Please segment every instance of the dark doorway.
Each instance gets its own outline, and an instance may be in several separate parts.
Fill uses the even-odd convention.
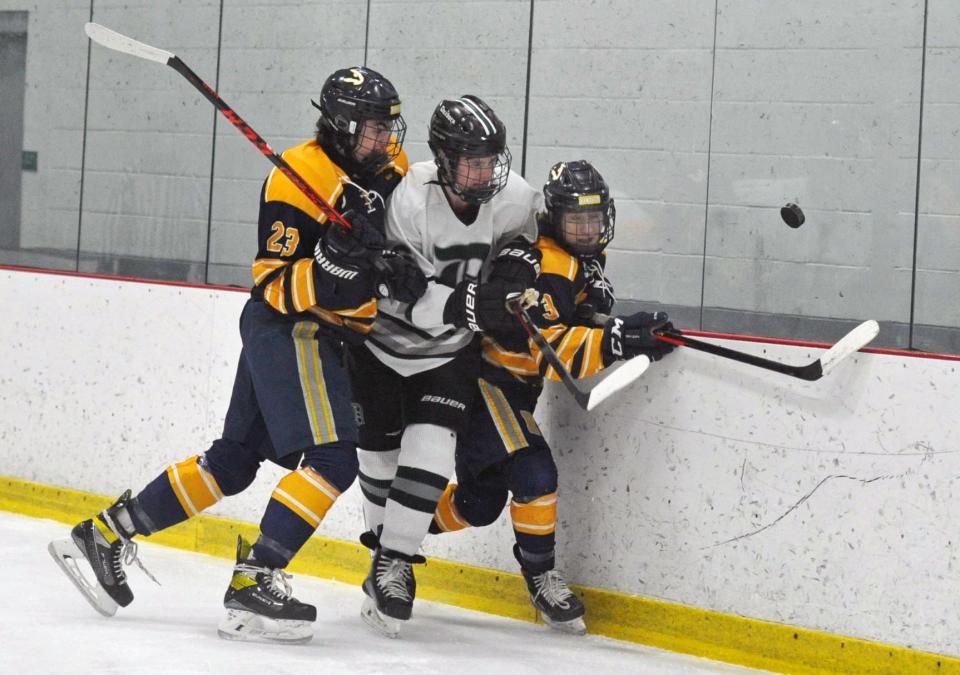
[[[0,249],[13,250],[19,249],[21,217],[21,177],[23,157],[23,137],[27,26],[27,12],[17,11],[0,11]]]

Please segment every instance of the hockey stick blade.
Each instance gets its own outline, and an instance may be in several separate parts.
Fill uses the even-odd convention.
[[[650,362],[645,356],[632,359],[602,380],[590,390],[585,391],[579,387],[553,348],[537,327],[518,298],[507,300],[507,308],[517,319],[540,350],[544,358],[555,372],[563,385],[574,398],[580,407],[589,412],[614,393],[625,387],[637,379],[647,368]]]
[[[586,403],[585,410],[591,411],[611,395],[631,384],[647,370],[650,365],[649,358],[641,355],[627,360],[621,366],[610,373],[590,390]]]
[[[174,55],[170,52],[148,45],[121,34],[95,22],[89,22],[84,25],[84,31],[90,39],[107,48],[137,57],[167,65]]]
[[[861,349],[871,342],[879,334],[879,324],[874,320],[869,320],[860,324],[846,335],[819,358],[823,376],[829,372],[842,360]]]

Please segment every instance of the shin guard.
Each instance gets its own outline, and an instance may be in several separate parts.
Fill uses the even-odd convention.
[[[261,534],[252,549],[256,558],[271,567],[278,568],[285,567],[291,559],[318,527],[327,512],[341,493],[317,471],[309,467],[304,467],[285,475],[275,488],[261,522]]]
[[[200,456],[194,456],[169,467],[146,486],[130,503],[129,513],[138,534],[148,535],[181,522],[212,506],[223,497],[223,493],[214,477],[203,464]]]
[[[511,516],[518,546],[518,557],[523,568],[532,571],[542,571],[552,569],[555,561],[555,539],[557,500],[557,493],[552,493],[527,502],[511,501]]]

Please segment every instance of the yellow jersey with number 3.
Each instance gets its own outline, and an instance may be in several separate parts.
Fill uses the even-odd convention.
[[[586,280],[579,259],[565,250],[550,237],[540,236],[535,244],[542,254],[541,273],[536,283],[540,303],[527,311],[574,378],[587,377],[600,371],[604,367],[601,349],[603,328],[592,325],[581,325],[576,315],[577,306],[586,299]],[[514,377],[536,384],[543,378],[559,380],[559,376],[544,358],[542,353],[533,340],[498,339],[488,336],[483,339],[483,357],[486,363],[497,367]]]

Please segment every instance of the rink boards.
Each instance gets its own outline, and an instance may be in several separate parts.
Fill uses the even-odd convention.
[[[953,550],[958,434],[954,421],[960,393],[957,361],[888,354],[857,354],[819,382],[807,383],[682,349],[649,370],[637,384],[589,415],[570,403],[560,387],[549,387],[537,415],[561,468],[558,559],[569,579],[586,588],[589,625],[596,632],[748,665],[801,672],[806,664],[843,670],[940,671],[954,663],[915,650],[958,654],[955,598],[960,596]],[[128,487],[137,489],[171,462],[204,450],[220,431],[240,347],[236,324],[246,294],[232,290],[107,279],[0,269],[0,303],[5,325],[0,334],[0,429],[3,508],[71,520]],[[494,527],[428,539],[424,549],[432,562],[418,575],[423,595],[506,615],[533,618],[516,577],[509,523],[504,518]],[[359,490],[354,487],[339,500],[300,563],[302,570],[357,583],[367,563],[355,539],[361,524]],[[280,472],[265,466],[251,490],[216,506],[212,514],[169,536],[174,545],[228,556],[235,528],[252,528]],[[806,363],[821,349],[724,339],[722,344],[785,361]],[[847,635],[896,647],[842,638]]]

